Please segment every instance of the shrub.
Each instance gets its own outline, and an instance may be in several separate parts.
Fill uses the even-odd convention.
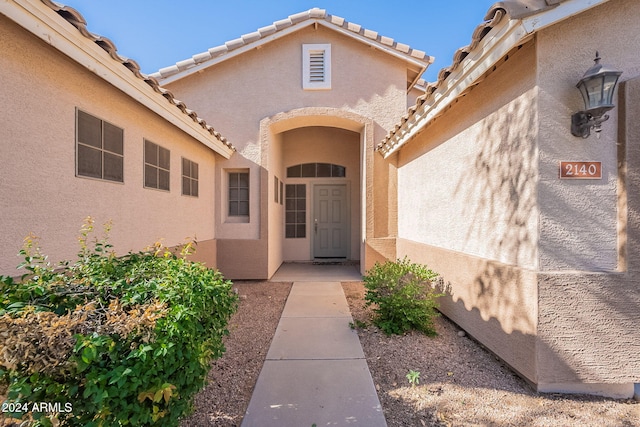
[[[219,273],[175,254],[158,244],[147,250],[118,257],[111,253],[106,235],[89,250],[88,237],[93,231],[93,223],[89,220],[82,229],[78,262],[52,267],[40,252],[35,238],[29,236],[21,253],[26,258],[22,266],[29,272],[18,282],[0,275],[0,343],[0,376],[8,388],[6,400],[21,410],[11,414],[33,426],[65,425],[74,426],[160,425],[173,426],[191,410],[193,396],[204,386],[211,360],[224,354],[223,337],[228,334],[227,323],[237,306],[237,296],[231,291],[231,283]],[[47,402],[58,411],[33,411],[33,403]],[[186,255],[192,249],[189,243],[181,255]]]
[[[375,316],[373,322],[387,334],[402,334],[412,329],[417,330],[431,336],[436,334],[433,319],[439,315],[437,298],[445,294],[437,293],[431,282],[439,276],[425,266],[412,263],[406,258],[393,262],[389,261],[382,264],[377,263],[363,276],[366,289],[365,300],[367,306],[374,305]]]

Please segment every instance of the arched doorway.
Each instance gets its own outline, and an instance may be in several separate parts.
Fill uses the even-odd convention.
[[[366,160],[372,151],[364,147],[372,147],[373,121],[356,114],[338,109],[313,107],[300,109],[276,115],[261,122],[262,161],[269,174],[268,217],[269,275],[273,274],[283,261],[311,261],[321,259],[338,259],[354,261],[361,261],[365,237],[366,199]]]

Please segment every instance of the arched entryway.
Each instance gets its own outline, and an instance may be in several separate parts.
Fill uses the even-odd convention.
[[[269,277],[275,272],[282,262],[293,261],[308,261],[332,259],[361,262],[365,237],[366,199],[366,158],[372,154],[366,147],[373,147],[372,121],[356,114],[338,109],[326,108],[304,108],[276,115],[261,121],[261,137],[262,163],[266,168],[269,181],[267,198],[269,263]]]

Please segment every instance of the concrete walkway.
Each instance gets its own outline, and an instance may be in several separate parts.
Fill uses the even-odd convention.
[[[380,403],[356,332],[350,328],[351,315],[340,281],[362,280],[355,266],[322,266],[299,264],[284,264],[271,281],[290,281],[294,282],[242,424],[243,427],[257,426],[261,427],[364,426],[370,427],[386,426]]]

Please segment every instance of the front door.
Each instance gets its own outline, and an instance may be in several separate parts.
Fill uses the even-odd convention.
[[[314,185],[314,205],[312,230],[313,240],[313,252],[314,258],[347,258],[348,253],[349,229],[347,186],[343,184],[341,185]]]

